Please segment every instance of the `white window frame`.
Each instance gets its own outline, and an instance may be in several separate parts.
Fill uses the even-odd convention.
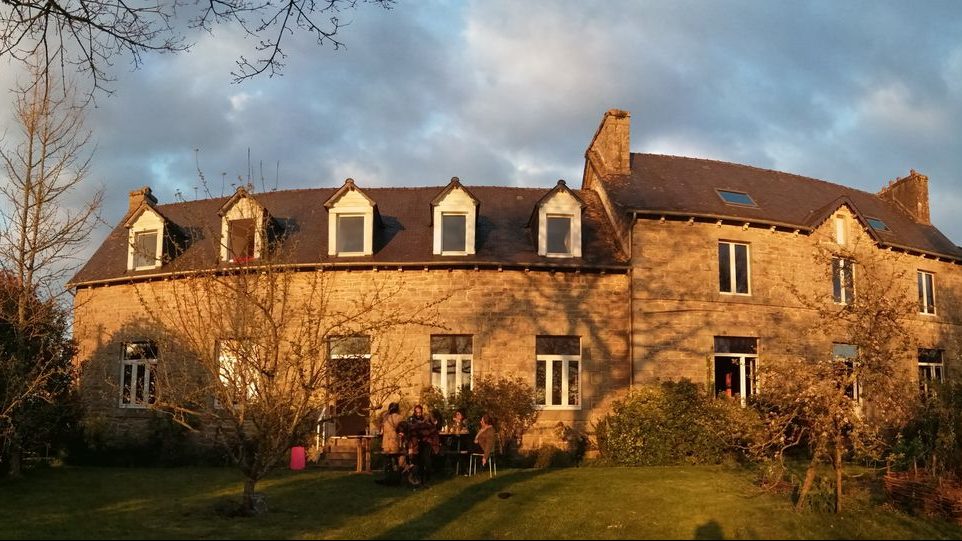
[[[244,197],[237,200],[224,214],[221,221],[221,235],[220,244],[221,261],[228,262],[234,262],[230,250],[230,222],[235,220],[248,219],[254,219],[254,252],[250,260],[257,260],[262,256],[266,239],[264,233],[265,224],[264,209],[252,197]]]
[[[161,231],[156,229],[131,230],[131,262],[129,266],[134,271],[145,270],[158,268],[161,264],[161,257],[159,257],[162,245],[162,240]],[[139,235],[156,234],[154,251],[152,258],[154,262],[152,264],[136,266],[138,244],[137,239]],[[150,254],[142,254],[147,257],[150,257]]]
[[[148,207],[138,217],[135,223],[131,224],[128,234],[128,250],[127,269],[132,271],[149,270],[161,267],[163,262],[163,243],[165,227],[164,220],[157,212]],[[137,235],[152,232],[156,232],[157,235],[154,256],[155,263],[151,265],[135,266],[136,238]]]
[[[739,365],[739,388],[743,391],[739,394],[740,404],[742,407],[746,407],[748,397],[755,396],[758,392],[758,374],[757,370],[758,364],[758,354],[736,353],[720,353],[716,352],[714,355],[714,362],[717,363],[720,358],[728,359],[737,358]],[[750,395],[745,393],[747,379],[748,381],[746,366],[752,364],[751,376],[752,375]],[[717,381],[712,384],[717,388]]]
[[[719,293],[723,295],[744,296],[752,296],[752,290],[751,253],[751,246],[749,243],[725,240],[719,240],[718,245],[727,244],[729,249],[729,284],[731,291],[721,291],[721,283],[719,283]],[[746,266],[747,292],[743,293],[737,292],[737,266],[735,254],[735,245],[745,246],[746,250]],[[720,258],[717,265],[721,265]]]
[[[944,350],[936,348],[927,348],[939,351],[940,355],[940,362],[923,362],[919,359],[918,363],[919,381],[920,391],[926,395],[930,393],[929,386],[931,382],[944,383],[945,379]],[[921,377],[923,372],[927,376],[924,378]]]
[[[432,385],[440,390],[445,398],[452,396],[464,386],[463,379],[464,374],[463,369],[463,365],[464,361],[470,361],[470,376],[469,389],[474,389],[474,366],[473,354],[432,354],[431,361],[432,365],[429,367],[431,371]],[[455,361],[455,389],[447,389],[448,361]],[[434,375],[433,364],[438,361],[440,365],[439,385],[433,381]]]
[[[844,216],[840,215],[835,215],[835,237],[836,243],[840,246],[844,246],[846,243],[846,234],[847,224]]]
[[[343,212],[335,213],[335,233],[334,237],[335,247],[335,254],[338,256],[359,256],[368,255],[367,249],[368,239],[367,240],[368,219],[366,215],[362,213]],[[338,241],[339,240],[340,218],[362,218],[362,251],[341,251]]]
[[[149,393],[150,383],[152,379],[154,381],[155,395],[155,403],[156,401],[156,374],[157,358],[149,359],[126,359],[126,348],[127,344],[132,343],[143,342],[144,341],[123,342],[121,353],[120,388],[119,407],[123,408],[138,409],[145,409],[150,407]],[[131,366],[130,398],[130,402],[124,402],[125,374],[127,366]],[[138,372],[142,370],[144,371],[142,395],[146,398],[143,402],[136,399],[137,393],[136,385]]]
[[[545,403],[536,407],[545,410],[582,410],[582,394],[583,386],[582,373],[583,364],[581,360],[583,355],[537,355],[535,369],[535,385],[537,385],[537,369],[538,363],[545,362]],[[561,404],[551,404],[553,369],[553,361],[562,361],[562,375]],[[573,405],[568,404],[569,391],[570,361],[578,361],[578,371],[577,375],[578,387],[578,405]]]
[[[842,257],[834,257],[832,260],[832,271],[833,303],[840,305],[848,305],[852,304],[857,296],[855,285],[854,270],[854,260]],[[851,279],[851,298],[848,298],[845,287],[846,283],[845,279],[846,269],[847,269]],[[839,291],[839,298],[835,300],[834,293],[834,283],[837,278],[840,284]],[[838,268],[836,275],[835,261],[841,261],[842,263]]]
[[[438,225],[438,229],[440,234],[439,243],[439,249],[437,253],[447,256],[450,255],[469,255],[475,252],[468,249],[475,243],[473,238],[474,234],[473,227],[469,227],[470,216],[468,212],[458,212],[440,211],[440,221]],[[465,227],[464,250],[444,250],[443,241],[444,236],[443,228],[444,218],[448,216],[463,216],[465,220]]]
[[[935,274],[931,272],[921,270],[917,270],[917,285],[921,288],[919,292],[920,297],[919,310],[920,315],[933,316],[937,315],[936,289],[935,284]],[[932,306],[928,302],[928,293],[931,293],[932,301]]]
[[[545,255],[548,257],[573,257],[574,247],[574,230],[575,220],[573,215],[567,214],[563,214],[547,213],[545,221]],[[551,219],[567,219],[569,223],[568,226],[568,235],[566,243],[569,247],[567,252],[550,252],[548,225]]]

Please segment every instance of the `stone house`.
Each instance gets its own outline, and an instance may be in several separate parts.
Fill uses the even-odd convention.
[[[438,309],[446,329],[377,339],[408,342],[420,367],[408,394],[432,384],[449,393],[485,374],[518,374],[532,382],[543,410],[529,444],[537,444],[559,422],[583,427],[606,411],[608,403],[638,383],[685,377],[742,400],[757,391],[757,366],[786,356],[827,353],[852,354],[839,337],[804,335],[815,314],[791,295],[792,288],[830,293],[837,304],[850,303],[863,286],[860,268],[841,258],[828,267],[812,255],[824,246],[885,255],[885,263],[904,270],[906,294],[918,299],[918,312],[911,324],[917,347],[905,353],[905,376],[925,385],[957,371],[962,313],[962,250],[930,224],[927,177],[913,171],[873,194],[793,174],[704,159],[631,153],[629,113],[608,110],[588,146],[580,190],[560,182],[549,188],[465,186],[455,177],[445,186],[413,188],[365,188],[348,179],[341,187],[254,193],[241,188],[231,197],[159,205],[148,187],[131,193],[128,213],[69,284],[76,291],[74,328],[87,408],[120,437],[143,430],[157,392],[152,370],[165,359],[147,325],[135,289],[144,282],[171,283],[196,270],[258,259],[282,229],[291,245],[288,263],[301,272],[332,271],[346,293],[373,283],[401,283],[399,308],[445,296]],[[341,432],[362,431],[367,419],[343,419]],[[199,241],[190,231],[215,231]]]

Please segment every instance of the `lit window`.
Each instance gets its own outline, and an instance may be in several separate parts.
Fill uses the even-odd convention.
[[[844,216],[835,216],[835,236],[836,242],[839,246],[846,244],[846,233],[847,225]]]
[[[833,296],[835,302],[841,304],[851,304],[854,300],[854,274],[853,261],[849,259],[839,258],[834,258],[832,262]]]
[[[866,217],[867,221],[872,228],[878,231],[889,231],[889,229],[885,223],[885,222],[878,218]]]
[[[364,252],[364,226],[365,216],[341,215],[337,215],[337,250],[338,254],[360,254]]]
[[[932,315],[936,313],[934,286],[934,274],[923,271],[918,271],[917,274],[919,309],[920,313]]]
[[[576,336],[537,336],[536,341],[536,361],[535,384],[537,404],[548,409],[580,409],[580,365],[581,357],[580,338]]]
[[[134,233],[133,252],[133,265],[135,269],[148,268],[157,266],[159,259],[157,256],[157,246],[158,232],[154,230],[138,232]]]
[[[229,260],[235,262],[244,262],[255,258],[255,232],[256,228],[254,219],[247,218],[243,219],[230,220],[228,223],[228,242]]]
[[[442,214],[442,252],[463,253],[466,249],[466,232],[467,216],[463,214]]]
[[[840,369],[845,371],[842,375],[847,381],[845,387],[845,395],[856,403],[860,403],[861,399],[860,384],[857,376],[851,377],[854,371],[857,363],[858,353],[858,349],[857,345],[837,343],[833,345],[833,358],[840,363]]]
[[[741,192],[717,189],[718,194],[724,202],[735,205],[757,207],[757,205],[747,193]]]
[[[724,242],[719,242],[718,249],[719,279],[719,291],[723,293],[750,295],[749,248],[747,244]]]
[[[939,384],[944,382],[944,375],[943,352],[941,349],[931,349],[919,348],[918,353],[918,370],[920,391],[925,395],[930,394],[933,390],[932,388],[933,384]]]
[[[452,397],[464,388],[473,388],[472,369],[473,353],[472,335],[431,335],[431,384],[440,390],[445,397]]]
[[[157,347],[151,340],[123,343],[122,360],[120,406],[130,408],[145,408],[156,401],[156,382]]]
[[[571,254],[571,222],[572,220],[570,216],[553,216],[549,215],[547,218],[547,254],[556,254],[567,255]]]
[[[751,337],[738,337],[716,336],[714,340],[715,344],[714,371],[715,392],[716,396],[737,397],[743,407],[747,404],[747,398],[756,394],[756,367],[758,343],[758,339]]]

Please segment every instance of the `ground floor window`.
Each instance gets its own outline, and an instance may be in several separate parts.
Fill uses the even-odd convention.
[[[337,435],[364,434],[368,428],[368,418],[370,414],[371,356],[371,337],[360,335],[331,337],[329,341],[330,378],[328,382],[328,389],[335,398],[333,410]]]
[[[757,375],[756,370],[758,339],[751,337],[741,337],[715,336],[714,374],[715,396],[737,397],[743,407],[747,402],[747,398],[753,396],[757,389],[756,381]]]
[[[580,381],[581,353],[580,336],[537,336],[536,343],[535,389],[538,404],[548,409],[580,409]]]
[[[151,341],[138,341],[123,343],[121,374],[121,392],[120,403],[121,407],[138,408],[144,408],[156,402],[156,368],[158,353],[156,344]]]
[[[473,360],[473,337],[469,335],[431,335],[431,385],[441,390],[445,397],[452,396],[465,387],[473,388],[472,370]]]
[[[861,403],[861,390],[859,381],[857,375],[853,378],[851,376],[857,364],[858,352],[858,346],[850,344],[843,344],[837,343],[833,345],[833,358],[842,362],[839,366],[844,366],[845,373],[844,376],[848,381],[845,388],[845,393],[849,398],[857,403]]]
[[[944,383],[944,375],[943,352],[941,349],[933,349],[919,348],[918,353],[918,370],[920,391],[927,396],[932,390],[932,384]]]

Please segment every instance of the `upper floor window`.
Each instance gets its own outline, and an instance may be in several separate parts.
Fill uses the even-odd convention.
[[[142,204],[127,220],[125,224],[128,229],[128,247],[127,270],[142,270],[158,268],[162,265],[163,249],[163,241],[167,224],[166,220],[150,204]]]
[[[337,251],[338,255],[358,254],[364,254],[365,217],[353,215],[337,215]]]
[[[373,254],[375,221],[380,223],[375,202],[357,187],[352,179],[347,179],[342,187],[337,190],[324,204],[329,213],[328,230],[328,256],[360,256]]]
[[[833,299],[836,303],[843,304],[851,304],[854,300],[854,263],[852,260],[843,258],[832,258]]]
[[[758,207],[757,205],[750,196],[749,194],[742,192],[727,190],[716,189],[716,191],[721,198],[725,203],[742,206]]]
[[[719,290],[722,293],[750,295],[749,245],[745,244],[721,241],[718,246]]]
[[[563,180],[559,180],[557,185],[538,201],[529,223],[531,227],[537,226],[538,254],[542,256],[563,258],[582,257],[582,211],[584,204],[580,197],[568,188]]]
[[[850,344],[836,343],[833,346],[833,358],[842,365],[840,367],[844,372],[840,375],[845,381],[845,395],[857,403],[861,403],[861,394],[860,383],[857,375],[853,375],[857,365],[858,353],[858,346]]]
[[[758,345],[758,339],[751,337],[716,336],[714,340],[715,345],[714,368],[715,396],[736,397],[744,407],[747,402],[747,398],[753,396],[756,392],[756,368]]]
[[[567,216],[549,215],[547,218],[547,255],[571,255],[572,251],[571,233],[572,216]]]
[[[442,254],[449,253],[464,253],[466,250],[466,242],[467,216],[464,214],[458,214],[444,213],[442,216],[442,245],[441,250]]]
[[[835,239],[837,244],[841,246],[846,245],[847,231],[847,225],[845,217],[841,215],[837,215],[834,220],[835,224]]]
[[[944,383],[944,374],[943,351],[940,349],[934,349],[918,348],[918,371],[920,391],[924,394],[930,394],[932,384]]]
[[[576,336],[537,336],[536,341],[536,355],[535,378],[536,403],[548,409],[580,409],[580,378],[581,356],[580,338]]]
[[[473,362],[473,340],[471,335],[431,335],[431,385],[441,390],[444,397],[452,397],[463,388],[473,388],[472,368]]]
[[[867,221],[872,228],[878,231],[889,231],[888,227],[884,221],[878,218],[866,217]]]
[[[917,274],[919,309],[919,313],[934,315],[936,312],[934,284],[934,273],[919,270]]]
[[[160,258],[158,254],[158,233],[156,230],[134,232],[133,253],[133,265],[134,269],[152,268],[158,265]]]
[[[155,343],[150,340],[123,343],[121,369],[121,387],[120,406],[130,408],[145,408],[156,402],[156,369],[158,354],[158,349]]]
[[[255,258],[255,247],[256,227],[255,220],[251,218],[228,220],[228,249],[229,261],[236,262],[244,262]]]

